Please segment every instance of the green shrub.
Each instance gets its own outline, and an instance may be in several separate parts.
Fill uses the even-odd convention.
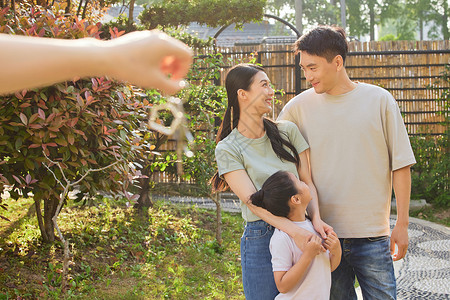
[[[55,214],[62,188],[57,179],[64,182],[64,178],[72,182],[78,179],[89,170],[105,167],[123,158],[122,162],[102,172],[91,173],[77,186],[82,195],[95,195],[99,190],[129,196],[127,186],[132,178],[132,170],[128,162],[138,155],[140,150],[136,143],[130,143],[129,138],[138,125],[141,105],[131,86],[104,78],[91,79],[79,79],[39,89],[26,90],[0,98],[0,192],[7,186],[10,190],[11,197],[15,199],[32,191],[37,209],[39,224],[44,241],[54,241],[54,232],[52,218]],[[0,11],[0,33],[18,34],[70,39],[88,37],[99,38],[100,24],[94,24],[69,17],[64,17],[58,10],[52,11],[20,4],[16,10],[17,22],[13,21],[12,13],[5,9]],[[51,164],[45,156],[61,165],[61,169]],[[44,164],[49,165],[54,174],[48,171]],[[39,207],[43,201],[43,215]]]
[[[449,180],[450,161],[449,152],[449,138],[450,134],[449,123],[449,116],[448,114],[449,108],[450,93],[448,88],[442,90],[440,97],[436,100],[444,103],[440,113],[444,118],[443,125],[446,129],[443,135],[434,136],[426,133],[419,136],[415,136],[411,137],[411,142],[417,162],[412,168],[412,199],[423,198],[429,202],[441,207],[450,207]],[[447,87],[450,83],[450,65],[446,65],[444,72],[442,72],[440,78],[436,81],[447,83]],[[433,90],[434,85],[428,87]]]
[[[449,180],[450,157],[448,152],[449,138],[449,130],[446,134],[439,136],[424,135],[411,137],[411,142],[417,163],[412,168],[412,199],[423,199],[438,206],[446,207],[450,207]]]

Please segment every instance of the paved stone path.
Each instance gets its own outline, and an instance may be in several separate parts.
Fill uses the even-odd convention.
[[[450,228],[415,218],[410,218],[410,224],[408,228],[410,243],[406,257],[402,260],[394,263],[394,267],[397,280],[398,296],[398,300],[417,300],[421,299],[432,300],[450,299]],[[215,204],[209,198],[175,197],[164,197],[167,201],[189,205],[196,205],[203,208],[215,209]],[[223,199],[222,205],[223,210],[233,212],[240,212],[239,200],[235,199]],[[396,221],[396,216],[391,216],[391,231],[394,226]],[[358,299],[363,299],[360,291],[358,289]]]

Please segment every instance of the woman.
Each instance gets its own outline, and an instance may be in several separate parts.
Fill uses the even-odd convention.
[[[286,218],[274,216],[265,209],[252,205],[249,199],[252,194],[260,189],[265,180],[271,175],[279,170],[288,171],[297,175],[310,188],[312,199],[308,208],[308,213],[316,230],[324,239],[333,229],[321,220],[318,205],[317,193],[311,178],[308,162],[307,152],[309,147],[301,135],[296,125],[288,121],[274,122],[263,116],[271,111],[274,92],[270,85],[270,81],[263,68],[249,64],[241,64],[232,68],[228,74],[225,82],[228,99],[228,106],[217,137],[216,158],[218,166],[218,171],[212,179],[213,187],[216,191],[221,191],[229,187],[240,198],[242,215],[246,223],[245,230],[241,240],[241,258],[244,292],[247,299],[273,299],[278,293],[274,280],[271,265],[271,257],[269,249],[269,242],[275,227],[289,234],[296,242],[300,249],[304,249],[304,244],[311,233],[299,228],[292,222]]]

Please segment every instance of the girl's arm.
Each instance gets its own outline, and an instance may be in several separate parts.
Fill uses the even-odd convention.
[[[299,154],[300,162],[300,167],[298,168],[298,172],[300,180],[306,183],[310,189],[310,193],[312,198],[307,208],[308,214],[310,216],[315,229],[322,237],[325,240],[327,236],[330,232],[333,232],[333,228],[321,220],[319,207],[317,191],[313,182],[312,179],[309,160],[309,148]]]
[[[341,260],[341,258],[342,252],[339,239],[338,240],[337,234],[333,232],[328,235],[328,236],[324,243],[325,248],[330,251],[330,265],[332,273],[339,265]]]
[[[278,289],[281,293],[286,293],[290,291],[305,276],[312,261],[321,251],[321,238],[316,235],[312,235],[308,240],[305,246],[305,250],[302,254],[299,260],[287,271],[275,271],[274,276],[275,282]]]
[[[257,191],[245,170],[237,170],[224,174],[225,180],[231,189],[252,212],[266,222],[284,232],[294,239],[297,246],[302,250],[303,250],[307,241],[313,234],[308,231],[298,227],[293,222],[286,218],[273,215],[266,209],[253,205],[250,200],[250,196]]]

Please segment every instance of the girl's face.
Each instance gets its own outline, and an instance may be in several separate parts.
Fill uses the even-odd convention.
[[[254,75],[252,83],[247,91],[243,91],[245,94],[246,105],[243,107],[247,107],[247,113],[255,113],[261,115],[272,112],[272,105],[274,93],[269,79],[266,73],[262,71],[260,71]],[[245,109],[244,111],[241,113],[245,113]]]
[[[295,186],[296,187],[298,196],[301,198],[301,201],[305,206],[306,207],[312,198],[310,192],[308,185],[306,185],[306,183],[298,179],[294,174],[290,173],[289,175]]]

